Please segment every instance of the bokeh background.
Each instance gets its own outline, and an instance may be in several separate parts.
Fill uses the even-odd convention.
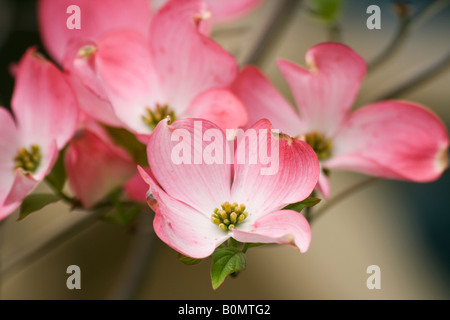
[[[313,239],[309,251],[304,255],[287,246],[263,246],[248,250],[247,269],[234,278],[229,277],[216,292],[211,288],[208,259],[195,266],[187,266],[177,261],[177,253],[156,238],[151,229],[152,215],[143,211],[134,230],[99,220],[89,212],[71,211],[63,204],[53,204],[19,222],[17,212],[0,224],[0,299],[450,299],[450,174],[447,170],[438,181],[424,184],[397,181],[379,180],[358,189],[350,196],[337,203],[312,223]],[[215,26],[212,36],[236,57],[241,65],[254,64],[262,68],[275,86],[292,102],[292,96],[275,64],[276,58],[285,58],[303,65],[305,52],[315,44],[332,39],[340,41],[350,46],[371,63],[391,44],[401,26],[392,1],[343,0],[339,10],[323,13],[321,18],[314,14],[314,4],[334,1],[264,0],[255,10],[233,22]],[[412,15],[420,14],[400,34],[401,45],[389,59],[367,74],[354,108],[385,98],[394,98],[412,100],[426,105],[442,118],[450,129],[450,77],[449,56],[450,8],[449,1],[405,1]],[[36,45],[44,54],[37,27],[35,1],[0,0],[0,104],[8,108],[14,83],[9,71],[11,63],[18,61],[27,47]],[[367,176],[346,172],[336,172],[331,175],[332,197],[348,187],[365,180]],[[66,286],[66,268],[73,263],[81,268],[81,290],[69,290]],[[369,30],[366,26],[367,6],[377,4],[381,10],[381,30]],[[377,264],[381,270],[381,290],[368,290],[366,268]],[[403,86],[436,67],[431,77],[412,86]],[[46,186],[40,186],[38,191],[45,191]]]

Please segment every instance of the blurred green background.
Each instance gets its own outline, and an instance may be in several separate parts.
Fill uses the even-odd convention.
[[[230,278],[216,291],[212,290],[209,276],[210,260],[194,266],[185,266],[177,260],[177,254],[153,235],[151,228],[152,215],[144,212],[134,233],[110,223],[98,221],[88,212],[70,212],[64,204],[54,204],[18,222],[16,212],[0,225],[0,298],[5,299],[329,299],[450,299],[450,174],[447,170],[437,182],[424,184],[379,180],[340,202],[312,224],[313,238],[309,251],[302,255],[288,246],[266,246],[250,249],[247,255],[247,269],[236,278]],[[236,57],[241,65],[251,63],[260,66],[279,90],[292,102],[292,96],[275,64],[276,58],[285,58],[304,65],[304,53],[314,44],[332,39],[345,42],[371,63],[390,45],[399,29],[401,45],[391,57],[367,75],[354,107],[389,97],[416,101],[429,107],[450,127],[450,78],[449,57],[450,8],[449,1],[408,1],[404,4],[417,19],[402,26],[391,1],[330,1],[266,0],[251,13],[232,23],[215,26],[212,36]],[[0,103],[8,108],[14,83],[9,71],[10,64],[19,60],[27,47],[37,45],[40,51],[45,53],[37,31],[35,1],[0,0]],[[337,172],[331,176],[332,196],[367,177],[355,173]],[[68,290],[66,286],[66,268],[73,263],[81,268],[81,290]],[[381,30],[369,30],[366,26],[367,6],[377,4],[381,10]],[[366,268],[377,264],[381,270],[381,290],[368,290]],[[434,66],[439,66],[433,76],[408,90],[396,90]]]

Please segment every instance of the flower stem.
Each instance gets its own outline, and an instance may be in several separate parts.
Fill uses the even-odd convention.
[[[228,237],[228,247],[236,247],[236,248],[238,247],[238,243],[234,238],[230,237],[229,239]]]
[[[328,37],[328,41],[333,42],[342,42],[341,28],[337,22],[330,24],[327,27]]]
[[[310,222],[311,222],[312,218],[312,214],[311,207],[306,207],[303,212],[304,212],[303,214],[307,221]]]
[[[60,189],[55,188],[51,182],[50,183],[47,177],[43,180],[45,180],[48,186],[52,189],[55,194],[61,198],[61,200],[62,200],[71,205],[72,209],[74,209],[79,208],[81,204],[80,203],[78,200],[65,194],[63,190],[58,190]]]
[[[357,183],[342,191],[328,201],[320,208],[316,212],[311,215],[309,219],[307,218],[309,222],[315,221],[318,217],[322,215],[328,210],[338,203],[352,194],[356,191],[360,190],[364,187],[371,184],[380,179],[376,177],[370,177]]]
[[[142,286],[144,277],[148,274],[150,269],[154,263],[154,259],[158,244],[156,234],[154,233],[152,224],[153,220],[153,215],[145,211],[142,211],[139,217],[136,231],[133,235],[134,237],[129,249],[129,254],[124,264],[124,268],[118,278],[114,287],[109,294],[108,299],[115,300],[136,299],[140,289]]]

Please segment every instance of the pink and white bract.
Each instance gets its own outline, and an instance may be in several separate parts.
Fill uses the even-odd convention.
[[[72,136],[76,128],[78,117],[77,101],[72,90],[59,70],[47,60],[35,53],[35,49],[33,48],[27,51],[19,63],[16,74],[16,83],[11,104],[14,117],[4,108],[0,108],[0,147],[2,151],[0,157],[0,220],[11,214],[20,205],[22,201],[49,172],[57,158],[58,153]]]
[[[433,181],[439,177],[447,166],[448,133],[440,119],[428,109],[416,103],[396,100],[383,101],[364,106],[353,112],[350,111],[366,71],[366,65],[363,59],[347,46],[337,43],[325,43],[314,46],[306,54],[306,62],[310,69],[305,69],[285,60],[278,60],[278,66],[289,85],[299,109],[299,113],[281,96],[260,71],[253,67],[246,67],[231,88],[246,105],[250,122],[263,118],[270,119],[274,126],[293,136],[301,137],[310,143],[318,154],[322,168],[330,170],[337,169],[348,169],[384,178],[401,179],[419,182]],[[327,199],[330,192],[327,176],[321,172],[318,188]]]
[[[137,172],[135,163],[126,151],[114,144],[104,128],[99,125],[91,119],[87,118],[80,122],[79,128],[65,151],[64,162],[70,187],[74,194],[80,201],[84,208],[88,209],[93,206],[116,188],[121,186]]]
[[[200,0],[169,0],[152,18],[150,15],[149,2],[136,0],[130,2],[118,1],[79,1],[80,10],[90,13],[82,17],[87,26],[77,30],[56,31],[55,23],[67,15],[59,3],[56,7],[51,6],[54,0],[42,0],[40,4],[41,29],[46,46],[62,65],[80,100],[80,106],[85,112],[98,121],[112,126],[123,127],[139,135],[149,135],[158,121],[168,115],[178,118],[191,117],[201,117],[215,122],[223,128],[240,127],[247,124],[246,110],[238,98],[227,89],[238,74],[238,65],[230,54],[206,35],[210,28],[210,12],[206,3]],[[105,16],[109,16],[115,23],[108,23]],[[235,3],[233,11],[241,11]],[[49,15],[56,15],[56,20],[49,19]],[[247,8],[250,2],[243,7]]]
[[[203,258],[211,255],[218,246],[230,237],[241,242],[250,242],[292,244],[304,253],[308,248],[311,240],[311,231],[308,222],[300,213],[290,210],[280,210],[288,204],[302,201],[310,195],[316,185],[319,174],[319,165],[317,157],[311,147],[304,142],[287,136],[273,133],[271,123],[263,118],[246,131],[244,138],[238,142],[234,159],[231,163],[216,161],[197,161],[205,155],[204,151],[213,149],[224,156],[230,151],[224,131],[212,122],[205,120],[188,118],[169,123],[167,119],[160,122],[150,137],[148,148],[150,171],[145,171],[140,167],[141,176],[150,186],[151,194],[156,200],[156,204],[150,201],[151,207],[155,210],[154,229],[157,235],[167,244],[184,255],[195,258]],[[239,154],[250,156],[250,132],[257,135],[259,151],[278,150],[278,169],[269,175],[262,175],[260,170],[268,165],[261,162],[237,161]],[[173,151],[179,149],[180,145],[187,148],[196,162],[183,162],[177,165],[173,160]],[[183,133],[183,139],[175,138],[179,132]],[[200,145],[187,139],[192,136],[193,141],[202,141]],[[201,123],[201,131],[196,127],[196,123]],[[204,138],[212,133],[215,138]],[[215,213],[222,214],[219,218]]]

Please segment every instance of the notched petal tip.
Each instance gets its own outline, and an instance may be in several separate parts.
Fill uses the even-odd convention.
[[[167,115],[165,119],[163,121],[167,122],[166,123],[166,125],[170,125],[172,122],[172,117],[169,115]]]
[[[293,138],[287,134],[281,132],[277,129],[272,129],[271,132],[272,136],[280,140],[286,140],[289,146],[290,145],[291,145],[293,141],[294,138]]]
[[[196,23],[198,24],[199,23],[203,20],[207,20],[211,18],[212,16],[212,15],[211,11],[207,9],[205,9],[201,10],[194,18]]]
[[[78,52],[77,55],[79,58],[89,58],[93,56],[96,53],[97,49],[94,45],[86,45],[82,47],[81,47]]]
[[[48,60],[44,55],[39,52],[35,51],[31,51],[30,53],[33,57],[43,61],[46,61],[47,63]]]
[[[312,56],[306,56],[306,64],[311,74],[318,74],[319,72],[319,70]]]
[[[156,211],[158,207],[158,203],[152,192],[151,188],[150,187],[146,194],[146,199],[147,203],[152,210],[155,211]]]

